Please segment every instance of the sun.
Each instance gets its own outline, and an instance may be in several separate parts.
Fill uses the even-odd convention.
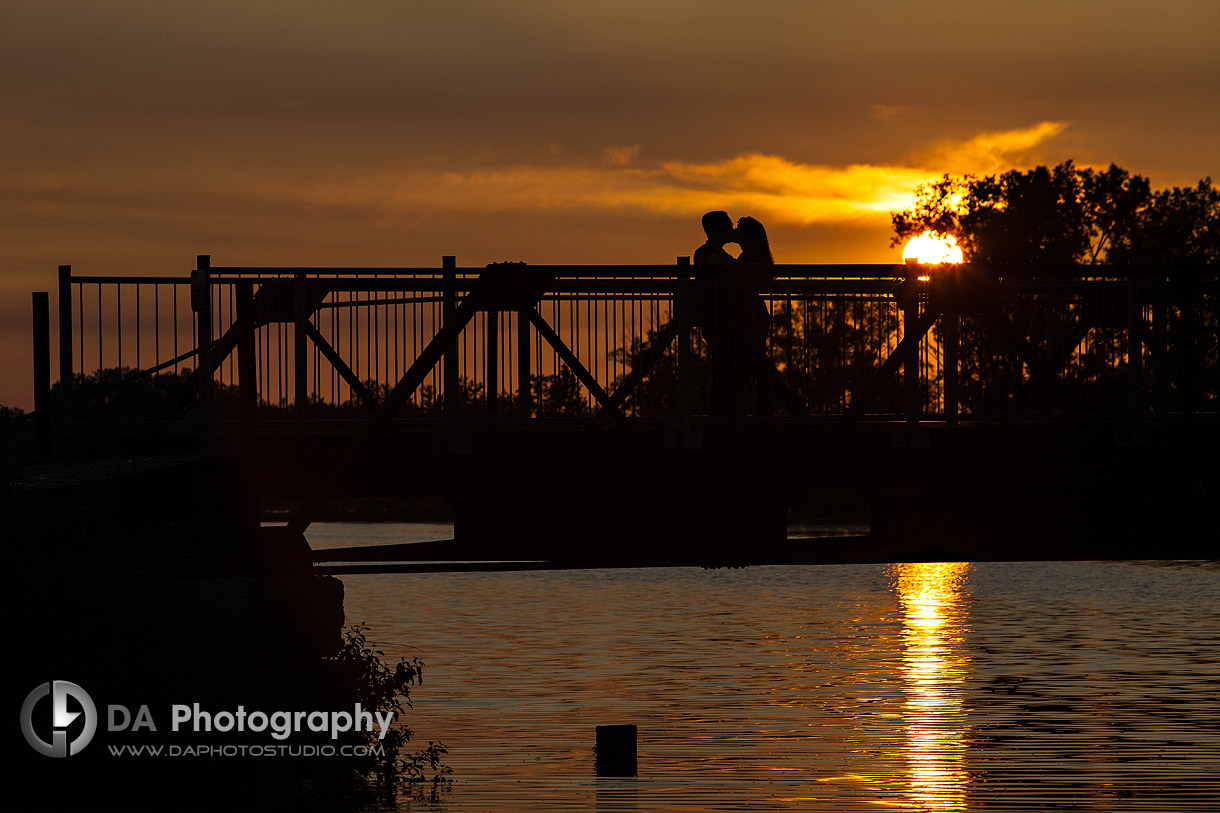
[[[903,262],[914,258],[919,264],[963,263],[963,254],[954,237],[950,235],[943,235],[935,231],[927,230],[909,240],[903,250]]]

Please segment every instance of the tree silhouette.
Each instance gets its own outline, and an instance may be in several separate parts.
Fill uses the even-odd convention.
[[[1203,265],[1220,263],[1220,190],[1213,186],[1210,178],[1204,178],[1195,187],[1158,190],[1152,194],[1147,204],[1124,231],[1118,232],[1114,246],[1109,255],[1111,262],[1133,262],[1143,264]]]
[[[891,215],[895,235],[890,245],[899,244],[928,229],[955,236],[968,262],[1004,264],[1122,263],[1201,265],[1220,261],[1220,193],[1206,177],[1194,187],[1152,191],[1149,180],[1112,164],[1105,171],[1076,167],[1070,159],[1050,169],[1042,165],[1026,171],[1014,170],[995,176],[944,176],[939,181],[917,187],[913,206]]]
[[[1067,160],[1051,169],[1043,166],[986,177],[945,175],[938,181],[917,188],[915,202],[906,210],[892,213],[893,246],[928,229],[955,236],[968,263],[1038,265],[1083,264],[1200,266],[1220,262],[1220,192],[1207,177],[1193,187],[1152,190],[1149,180],[1112,164],[1106,170],[1082,169]],[[1122,390],[1128,360],[1123,338],[1129,329],[1127,292],[1073,292],[1046,287],[1016,294],[1006,306],[1007,314],[1076,389],[1094,403],[1126,403]],[[969,408],[991,411],[1033,402],[1032,385],[1019,364],[976,320],[965,318],[962,324],[961,382],[963,403]],[[1192,365],[1176,337],[1183,335],[1184,309],[1171,300],[1166,311],[1168,368],[1180,372],[1169,388],[1182,390],[1182,369]],[[1203,315],[1204,329],[1215,329],[1213,313]],[[1213,342],[1203,352],[1215,355]]]

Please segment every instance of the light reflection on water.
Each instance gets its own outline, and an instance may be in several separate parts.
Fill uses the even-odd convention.
[[[367,621],[388,655],[420,655],[428,664],[410,721],[420,740],[445,740],[457,780],[439,807],[446,810],[878,810],[1046,809],[1213,810],[1220,788],[1220,568],[1158,567],[1135,563],[973,564],[796,567],[344,576],[348,621]],[[591,749],[596,724],[638,724],[640,776],[629,780],[594,778]],[[441,537],[446,528],[330,525],[310,530],[317,547]]]
[[[891,566],[891,580],[903,608],[907,749],[911,800],[924,808],[936,811],[955,811],[964,809],[967,776],[964,761],[964,711],[960,688],[970,667],[965,641],[969,620],[962,599],[969,563],[916,563]]]

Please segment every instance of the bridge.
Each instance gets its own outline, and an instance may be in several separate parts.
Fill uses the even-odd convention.
[[[1216,544],[1195,529],[1214,517],[1220,432],[1220,276],[1211,267],[780,265],[759,294],[771,317],[764,362],[716,354],[706,341],[740,310],[722,305],[741,291],[680,259],[670,266],[543,266],[509,263],[466,269],[447,256],[437,268],[222,268],[202,254],[188,277],[82,276],[61,265],[58,280],[58,384],[52,387],[50,296],[34,293],[35,419],[39,452],[71,461],[119,455],[157,461],[217,461],[229,482],[243,535],[280,556],[308,556],[301,535],[333,499],[439,497],[453,509],[454,539],[344,554],[365,570],[600,565],[869,561],[913,559],[1213,558]],[[787,532],[790,509],[811,502],[831,507],[845,500],[868,508],[869,533],[827,538],[793,538]],[[716,392],[726,377],[754,373],[730,408]]]

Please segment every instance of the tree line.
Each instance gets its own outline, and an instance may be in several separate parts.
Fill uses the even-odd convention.
[[[1220,263],[1220,193],[1209,176],[1191,187],[1176,187],[1154,190],[1147,178],[1112,164],[1105,170],[1077,167],[1070,159],[1054,167],[1039,166],[1026,171],[1014,170],[998,175],[943,176],[939,181],[918,187],[913,205],[891,215],[894,235],[891,245],[898,245],[927,229],[955,237],[968,262],[1002,264],[1096,264],[1204,265]]]
[[[1158,399],[1170,408],[1185,408],[1187,400],[1216,400],[1216,308],[1193,309],[1203,298],[1196,273],[1220,261],[1220,192],[1208,176],[1193,186],[1154,189],[1147,178],[1112,164],[1104,170],[1078,167],[1071,161],[986,176],[949,176],[917,188],[912,206],[892,214],[893,246],[927,230],[954,237],[968,262],[994,265],[1043,265],[1174,266],[1173,280],[1077,290],[1033,287],[1007,304],[1005,312],[1084,403],[1127,408],[1129,364],[1151,362],[1138,396],[1146,406]],[[1003,411],[1035,403],[1050,408],[1045,389],[1035,396],[1036,383],[980,320],[964,317],[961,321],[961,396],[968,407],[984,411]],[[940,324],[933,329],[933,342],[943,336]],[[1160,377],[1160,391],[1151,391]]]

